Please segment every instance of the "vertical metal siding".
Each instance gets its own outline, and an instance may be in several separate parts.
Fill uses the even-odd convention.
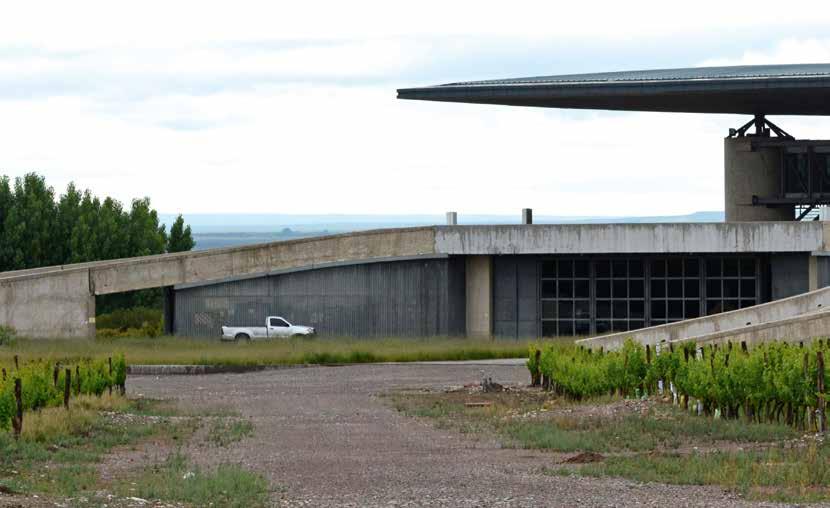
[[[377,263],[326,268],[176,290],[176,334],[183,336],[218,336],[221,325],[240,326],[262,325],[267,315],[281,315],[293,323],[314,326],[322,336],[411,336],[456,335],[463,332],[464,308],[463,277],[463,263],[452,259],[435,259]]]

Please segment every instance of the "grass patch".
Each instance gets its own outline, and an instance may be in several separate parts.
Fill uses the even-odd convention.
[[[141,498],[183,502],[198,506],[220,506],[232,508],[258,507],[267,505],[269,489],[267,481],[260,475],[233,464],[219,465],[214,471],[204,471],[190,464],[184,455],[177,453],[172,455],[163,464],[145,469],[141,475],[122,487],[124,496],[137,496]]]
[[[131,408],[131,402],[122,397],[105,395],[101,397],[85,396],[73,398],[68,411],[61,407],[25,413],[22,438],[16,441],[11,433],[0,431],[0,484],[15,492],[65,496],[75,496],[92,492],[99,486],[96,464],[115,447],[130,445],[150,437],[159,437],[176,441],[183,440],[195,430],[192,422],[179,423],[134,421],[124,422],[114,421],[101,412],[110,411],[128,415]]]
[[[562,452],[589,451],[593,452],[650,451],[677,448],[683,446],[714,444],[718,442],[771,442],[798,437],[798,433],[786,425],[764,424],[746,424],[742,422],[722,420],[711,420],[694,416],[671,407],[660,407],[646,415],[631,415],[620,418],[552,418],[546,421],[508,422],[497,426],[500,432],[514,441],[515,445],[522,448],[549,449]]]
[[[461,393],[437,394],[394,394],[391,400],[396,409],[412,416],[431,418],[442,428],[454,428],[463,432],[489,432],[500,437],[505,446],[529,449],[546,449],[563,452],[587,451],[594,452],[651,451],[722,442],[771,442],[798,437],[798,433],[787,425],[745,423],[731,420],[716,420],[694,416],[672,406],[657,405],[646,414],[629,414],[617,417],[575,416],[564,413],[547,413],[540,411],[551,402],[546,394],[532,393],[516,394],[508,392],[504,394],[472,395]],[[465,403],[473,399],[490,401],[492,406],[481,408],[466,407]],[[564,404],[554,400],[556,408],[587,406],[591,403]],[[522,418],[518,416],[536,411],[538,417]],[[596,405],[609,403],[600,401]]]
[[[9,368],[13,363],[13,355],[19,355],[22,360],[43,359],[68,363],[87,358],[104,358],[123,353],[130,364],[178,364],[244,366],[257,366],[299,364],[329,364],[489,359],[522,357],[526,355],[529,341],[435,338],[379,339],[369,340],[328,338],[306,339],[302,338],[234,343],[222,342],[217,339],[191,339],[175,337],[160,338],[82,339],[65,340],[55,339],[18,339],[12,344],[0,348],[0,364]]]
[[[239,441],[253,434],[254,426],[249,420],[229,419],[216,419],[211,425],[208,432],[207,440],[217,446],[224,447]]]
[[[735,452],[694,453],[686,455],[666,454],[609,457],[603,462],[579,466],[574,472],[582,475],[622,477],[642,482],[656,482],[686,485],[715,485],[734,490],[752,499],[768,499],[784,502],[812,502],[830,500],[830,446],[814,443],[805,447],[795,448],[774,447],[762,450]]]
[[[692,485],[715,485],[736,491],[750,498],[789,502],[825,501],[830,499],[830,444],[796,442],[800,434],[788,425],[748,424],[742,421],[716,419],[694,416],[671,405],[654,404],[644,413],[639,409],[626,409],[621,400],[607,398],[597,401],[569,402],[553,398],[545,392],[520,391],[491,394],[449,393],[393,393],[387,398],[396,409],[408,415],[431,419],[438,426],[466,433],[487,434],[499,438],[504,446],[565,452],[596,452],[606,454],[604,461],[581,465],[562,465],[543,468],[544,474],[560,476],[582,475],[623,477],[637,481]],[[468,407],[464,404],[471,401],[491,403],[484,407]],[[694,451],[695,446],[712,450],[706,453]],[[605,410],[610,403],[618,413]],[[745,451],[735,448],[749,445]]]
[[[145,416],[155,416],[170,417],[175,416],[192,417],[196,418],[201,417],[239,417],[240,413],[235,409],[227,405],[201,405],[195,406],[187,405],[182,401],[167,400],[147,398],[130,399],[130,413]]]

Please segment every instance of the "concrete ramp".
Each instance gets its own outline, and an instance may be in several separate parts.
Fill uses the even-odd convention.
[[[818,336],[830,336],[830,315],[825,316],[823,311],[830,310],[830,287],[828,287],[787,298],[734,311],[626,332],[617,333],[576,341],[580,345],[596,349],[613,350],[621,348],[626,339],[632,339],[643,344],[654,345],[663,342],[678,342],[689,340],[700,342],[712,341],[757,342],[762,337],[770,337],[766,340],[786,339],[796,341]],[[757,340],[748,338],[753,331],[759,334]],[[745,337],[739,340],[730,337]]]
[[[700,336],[674,340],[669,343],[676,345],[691,342],[700,345],[723,345],[731,342],[736,346],[744,342],[749,348],[754,344],[774,341],[778,341],[791,343],[806,342],[815,338],[826,337],[830,334],[830,309],[744,327],[740,329],[728,330]]]

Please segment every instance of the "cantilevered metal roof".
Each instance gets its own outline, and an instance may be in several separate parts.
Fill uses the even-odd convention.
[[[830,64],[711,67],[563,75],[451,83],[435,86],[399,89],[397,98],[406,99],[561,108],[643,111],[785,115],[830,115]]]

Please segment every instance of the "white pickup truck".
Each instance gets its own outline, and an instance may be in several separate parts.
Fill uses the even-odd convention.
[[[314,335],[315,331],[313,327],[291,325],[288,321],[281,317],[275,316],[270,316],[266,318],[266,327],[232,327],[222,326],[222,340],[238,340],[242,339],[247,340],[256,339],[287,338],[297,336],[309,336]]]

